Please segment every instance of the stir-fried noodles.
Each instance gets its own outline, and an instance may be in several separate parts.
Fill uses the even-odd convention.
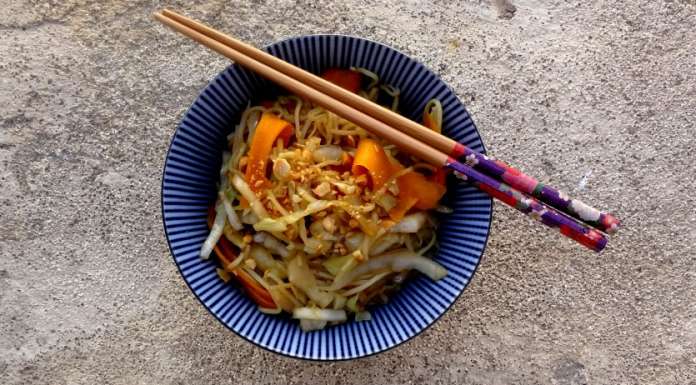
[[[441,208],[438,203],[445,191],[445,175],[442,171],[407,155],[347,120],[296,96],[280,96],[275,100],[248,107],[228,140],[228,151],[224,152],[217,204],[209,211],[210,233],[201,250],[201,257],[208,259],[214,249],[219,263],[218,274],[226,281],[235,278],[264,313],[288,312],[298,319],[303,330],[316,330],[330,324],[346,321],[351,313],[358,321],[370,319],[368,305],[387,302],[413,269],[435,280],[445,277],[447,271],[427,256],[436,243],[435,220],[430,211]],[[394,110],[398,110],[400,90],[380,82],[375,74],[364,69],[331,69],[322,75],[330,81]],[[442,108],[436,99],[425,106],[423,124],[439,132],[442,124]]]

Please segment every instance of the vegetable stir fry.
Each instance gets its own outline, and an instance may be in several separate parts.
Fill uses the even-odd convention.
[[[291,94],[250,107],[243,112],[240,122],[228,139],[228,150],[223,155],[218,198],[209,215],[210,233],[199,253],[206,260],[214,253],[219,263],[218,274],[226,282],[234,278],[264,313],[287,312],[300,321],[301,328],[307,331],[346,321],[352,313],[357,321],[370,320],[368,306],[386,302],[414,269],[436,281],[448,272],[427,256],[436,243],[434,209],[447,209],[439,206],[439,201],[445,192],[445,172],[407,155],[345,119]],[[400,90],[380,82],[376,74],[360,68],[327,70],[323,75],[325,79],[394,110],[398,109]],[[439,133],[442,125],[442,107],[436,99],[426,105],[423,115],[423,124]]]

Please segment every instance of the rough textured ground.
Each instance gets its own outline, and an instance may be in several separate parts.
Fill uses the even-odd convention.
[[[696,182],[696,4],[693,0],[581,1],[521,0],[421,1],[316,3],[312,1],[90,1],[42,1],[0,0],[0,383],[107,384],[280,384],[458,383],[475,384],[696,384],[696,375]],[[422,60],[453,86],[474,116],[491,153],[621,216],[626,225],[604,253],[596,256],[532,223],[509,208],[497,205],[489,246],[473,282],[453,309],[427,332],[395,350],[366,359],[329,364],[291,360],[260,350],[229,332],[200,306],[178,275],[167,248],[160,219],[160,177],[167,146],[179,118],[196,95],[227,62],[152,22],[150,12],[168,5],[260,46],[288,35],[322,32],[355,34],[386,42]]]

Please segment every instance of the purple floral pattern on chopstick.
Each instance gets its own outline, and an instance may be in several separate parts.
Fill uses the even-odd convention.
[[[485,174],[503,181],[511,187],[534,197],[547,204],[600,230],[610,234],[616,233],[621,221],[610,214],[602,212],[578,200],[570,198],[564,193],[542,183],[532,177],[505,163],[474,151],[463,145],[457,144],[453,150],[451,156],[456,159],[460,159],[468,165]]]
[[[597,252],[601,251],[607,245],[607,238],[599,231],[575,220],[567,215],[538,201],[535,197],[528,196],[506,184],[476,170],[470,166],[450,158],[445,166],[452,169],[457,177],[471,183],[491,196],[528,215],[532,218],[552,228],[556,228],[564,235]]]

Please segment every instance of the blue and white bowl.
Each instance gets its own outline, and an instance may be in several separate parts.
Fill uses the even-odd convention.
[[[448,269],[448,275],[437,283],[419,275],[410,280],[388,304],[371,309],[372,321],[351,322],[308,333],[301,331],[297,323],[286,316],[264,314],[233,284],[226,284],[217,276],[214,263],[200,259],[198,253],[208,233],[207,210],[215,199],[224,140],[238,121],[240,114],[250,101],[256,99],[269,88],[266,81],[235,64],[227,68],[210,83],[191,106],[177,129],[167,154],[162,183],[162,208],[165,232],[174,260],[187,284],[203,305],[221,322],[240,336],[263,348],[292,357],[319,360],[337,360],[357,358],[385,351],[410,339],[431,325],[451,307],[471,279],[479,263],[486,244],[491,222],[492,202],[488,196],[474,188],[451,180],[445,200],[454,212],[443,217],[438,230],[439,248],[435,259]],[[328,68],[357,66],[366,68],[378,74],[383,81],[401,89],[400,111],[410,119],[419,120],[426,101],[437,97],[442,103],[444,111],[443,133],[480,152],[484,151],[483,143],[471,118],[452,90],[425,66],[394,49],[382,44],[360,38],[335,35],[314,35],[292,38],[270,45],[265,49],[270,53],[314,73],[319,73]]]

